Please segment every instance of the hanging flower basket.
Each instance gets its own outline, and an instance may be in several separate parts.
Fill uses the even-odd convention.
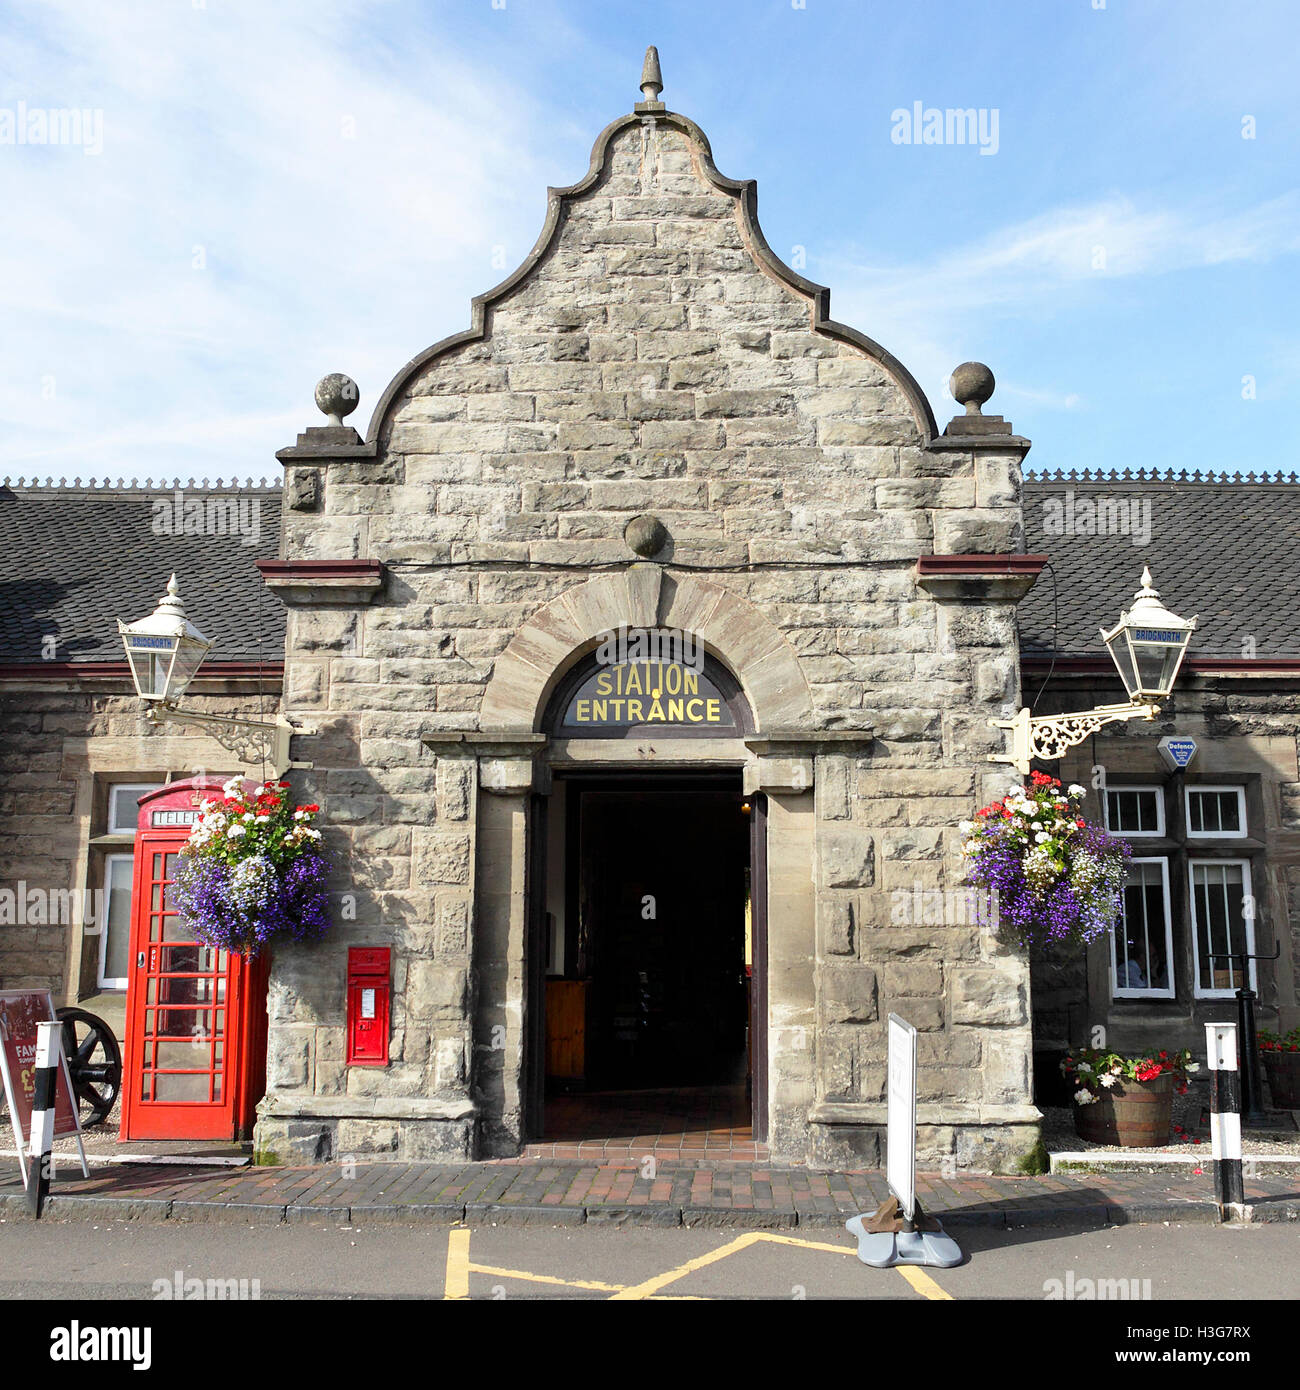
[[[1282,1036],[1263,1030],[1258,1035],[1259,1048],[1267,1079],[1273,1106],[1279,1109],[1300,1110],[1300,1026]]]
[[[1059,942],[1083,945],[1111,931],[1119,914],[1130,849],[1128,844],[1078,816],[1078,804],[1087,792],[1077,784],[1063,792],[1060,781],[1034,772],[1028,784],[978,812],[974,820],[959,824],[966,838],[963,847],[970,881],[990,891],[987,900],[976,903],[980,922],[995,929],[1002,940],[1024,946],[1044,947]]]
[[[223,798],[203,801],[200,815],[180,855],[170,899],[196,939],[252,959],[277,936],[306,941],[320,936],[330,927],[327,895],[328,863],[321,851],[321,833],[313,825],[319,806],[290,804],[287,782],[247,787],[236,777],[223,786]]]
[[[1130,1058],[1114,1052],[1081,1049],[1071,1052],[1061,1063],[1061,1071],[1074,1086],[1074,1126],[1080,1137],[1099,1144],[1126,1147],[1162,1147],[1170,1143],[1173,1097],[1188,1090],[1188,1073],[1199,1069],[1187,1050],[1171,1054],[1163,1050],[1153,1056]]]

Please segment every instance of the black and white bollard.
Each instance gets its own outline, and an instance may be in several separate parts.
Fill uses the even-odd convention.
[[[1230,1023],[1206,1024],[1207,1051],[1211,1082],[1211,1129],[1216,1197],[1222,1219],[1246,1219],[1242,1164],[1240,1071],[1238,1063],[1237,1026]]]
[[[40,1217],[49,1188],[58,1076],[60,1067],[62,1024],[58,1022],[39,1022],[35,1062],[33,1104],[28,1159],[27,1205],[35,1217]]]

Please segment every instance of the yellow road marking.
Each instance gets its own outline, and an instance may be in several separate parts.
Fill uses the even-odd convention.
[[[894,1266],[911,1287],[928,1299],[936,1301],[955,1301],[952,1296],[944,1290],[927,1274],[917,1266]]]
[[[488,1266],[475,1263],[468,1265],[470,1272],[504,1278],[509,1278],[556,1285],[563,1285],[604,1292],[619,1292],[626,1286],[595,1281],[561,1278],[556,1276],[537,1274],[525,1271]]]
[[[658,1293],[662,1288],[763,1239],[766,1233],[747,1233],[707,1254],[694,1259],[640,1283],[626,1288],[614,1294],[611,1301],[643,1300]]]
[[[657,1294],[659,1290],[698,1270],[760,1242],[784,1244],[833,1253],[854,1254],[854,1248],[807,1240],[766,1232],[751,1232],[741,1236],[715,1250],[636,1285],[625,1288],[613,1295],[612,1301],[647,1299]]]
[[[467,1300],[469,1296],[469,1261],[470,1229],[463,1227],[452,1229],[449,1233],[446,1266],[444,1300]]]
[[[773,1242],[799,1246],[804,1248],[846,1255],[856,1255],[855,1247],[813,1241],[787,1236],[768,1233],[762,1233],[758,1238]]]
[[[573,1279],[469,1262],[469,1228],[457,1228],[449,1233],[445,1299],[469,1299],[469,1273],[610,1293],[612,1301],[709,1301],[704,1296],[661,1293],[664,1288],[697,1271],[759,1243],[780,1244],[823,1252],[855,1256],[856,1248],[768,1232],[748,1232],[711,1251],[632,1286],[624,1286],[592,1280]],[[896,1266],[898,1272],[915,1291],[931,1301],[955,1301],[929,1275],[916,1266]]]

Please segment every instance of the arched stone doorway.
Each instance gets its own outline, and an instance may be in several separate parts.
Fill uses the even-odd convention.
[[[538,802],[546,844],[532,870],[544,879],[529,936],[528,1134],[554,1156],[596,1156],[627,1145],[627,1157],[708,1153],[749,1157],[765,1136],[765,891],[765,877],[753,874],[762,815],[743,791],[744,739],[753,733],[753,715],[736,679],[694,634],[662,629],[619,629],[570,669],[551,694],[544,717],[551,791]]]
[[[619,927],[608,919],[640,905],[653,858],[635,850],[636,828],[661,827],[655,852],[667,862],[671,930],[690,939],[691,923],[717,916],[719,927],[699,954],[719,1002],[718,1045],[701,1048],[702,1071],[734,1065],[756,1138],[772,1138],[773,1151],[804,1155],[813,1072],[814,1011],[813,814],[813,703],[798,661],[782,634],[745,599],[719,585],[667,575],[656,565],[638,565],[575,587],[540,610],[519,631],[497,662],[483,702],[477,745],[480,791],[477,829],[475,1066],[483,1152],[506,1155],[545,1135],[548,1049],[553,1073],[564,1042],[552,1025],[560,994],[594,962],[579,956],[605,932],[605,960],[620,956]],[[667,931],[646,932],[646,941],[623,953],[623,978],[572,990],[592,1057],[592,1082],[693,1079],[683,1047],[630,1047],[657,1002],[626,1010],[627,977],[652,976],[667,958]],[[672,633],[699,646],[698,685],[678,691],[669,667],[660,669],[663,696],[704,702],[695,709],[616,710],[613,702],[640,695],[612,678],[603,710],[596,704],[601,645],[619,631]],[[694,912],[670,879],[699,877],[679,831],[705,835],[712,816],[717,873]],[[666,1019],[665,1036],[689,1034],[707,988]],[[595,864],[621,836],[633,846],[603,879]],[[723,983],[729,959],[738,981],[734,1000]],[[722,833],[726,807],[734,808],[736,834]],[[641,944],[660,961],[635,958]]]

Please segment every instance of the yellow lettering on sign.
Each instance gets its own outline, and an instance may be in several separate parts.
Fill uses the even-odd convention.
[[[725,709],[726,701],[707,677],[702,684],[700,674],[680,662],[645,659],[596,671],[581,688],[585,693],[580,697],[575,690],[567,719],[574,725],[631,726],[642,724],[724,725],[729,722]]]

